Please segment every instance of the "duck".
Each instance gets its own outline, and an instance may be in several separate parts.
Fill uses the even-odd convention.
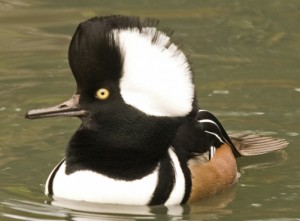
[[[70,99],[56,106],[31,110],[26,113],[25,118],[32,119],[51,117],[77,117],[81,119],[81,124],[70,139],[66,148],[65,156],[51,172],[46,182],[45,193],[50,196],[63,199],[110,204],[139,205],[176,205],[192,203],[227,190],[237,182],[239,175],[236,158],[244,156],[251,156],[281,150],[289,143],[283,139],[243,133],[229,136],[220,122],[212,113],[199,107],[196,96],[193,74],[187,57],[183,52],[171,39],[171,33],[159,30],[157,19],[142,19],[134,16],[112,15],[91,18],[79,24],[70,42],[68,53],[68,61],[77,86],[75,92]]]

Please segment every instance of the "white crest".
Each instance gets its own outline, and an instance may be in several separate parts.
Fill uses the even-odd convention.
[[[194,94],[194,87],[191,73],[187,59],[183,52],[177,48],[177,46],[170,42],[170,38],[155,28],[146,27],[141,29],[141,33],[137,28],[131,29],[114,31],[114,37],[121,50],[122,55],[124,59],[123,74],[120,83],[121,94],[124,100],[127,104],[131,105],[149,115],[160,116],[186,116],[192,109],[192,105]]]

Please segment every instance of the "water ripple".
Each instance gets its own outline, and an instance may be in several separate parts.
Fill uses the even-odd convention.
[[[215,114],[218,116],[224,116],[237,117],[241,117],[256,116],[263,115],[266,113],[262,112],[253,112],[237,111],[232,111],[230,112],[216,112]]]

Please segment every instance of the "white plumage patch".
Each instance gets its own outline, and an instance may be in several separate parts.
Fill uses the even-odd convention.
[[[175,174],[175,183],[172,191],[168,199],[165,203],[165,205],[173,205],[180,204],[184,196],[185,190],[185,178],[181,167],[178,158],[173,150],[170,148],[168,152],[172,162],[174,168]]]
[[[122,204],[143,205],[147,205],[152,196],[158,181],[158,167],[150,174],[140,179],[134,180],[132,181],[116,180],[95,172],[87,170],[83,170],[77,171],[69,175],[68,176],[65,172],[66,165],[64,161],[55,175],[53,182],[53,191],[55,196],[66,199],[101,203]],[[46,193],[47,191],[47,185],[46,187]]]
[[[120,48],[124,60],[123,75],[120,82],[121,94],[126,103],[133,106],[149,115],[160,116],[183,116],[189,113],[192,109],[192,105],[194,94],[194,88],[191,73],[187,59],[183,52],[177,48],[177,46],[170,42],[170,38],[155,28],[146,27],[142,28],[141,32],[137,29],[119,30],[114,32],[115,39]]]

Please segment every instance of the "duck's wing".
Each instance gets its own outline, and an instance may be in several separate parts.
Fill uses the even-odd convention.
[[[262,136],[257,134],[243,133],[239,133],[228,135],[223,127],[216,117],[211,113],[205,110],[199,110],[198,112],[197,121],[201,124],[203,124],[204,132],[214,134],[215,136],[223,141],[223,143],[227,143],[231,148],[235,157],[246,156],[251,156],[258,155],[280,150],[286,147],[289,143],[285,140],[280,138],[275,138],[266,136]]]
[[[196,119],[198,123],[198,127],[200,127],[206,135],[208,140],[208,142],[210,145],[210,150],[213,146],[214,148],[218,148],[223,144],[227,144],[231,149],[235,157],[239,157],[240,155],[231,139],[219,121],[213,114],[208,111],[199,109],[197,114]]]
[[[173,143],[173,146],[184,150],[186,154],[188,159],[196,157],[204,157],[207,161],[212,158],[217,148],[226,143],[231,149],[235,157],[240,156],[239,152],[235,149],[234,145],[226,132],[221,124],[215,116],[209,112],[205,110],[199,110],[195,118],[191,119],[187,119],[186,121],[179,129]]]
[[[189,119],[179,129],[174,142],[174,146],[177,146],[185,150],[188,159],[195,157],[203,157],[209,160],[212,158],[217,148],[226,143],[231,149],[235,157],[258,155],[282,149],[289,143],[282,139],[244,133],[228,135],[219,120],[211,113],[205,110],[198,110],[197,116],[193,119]]]

